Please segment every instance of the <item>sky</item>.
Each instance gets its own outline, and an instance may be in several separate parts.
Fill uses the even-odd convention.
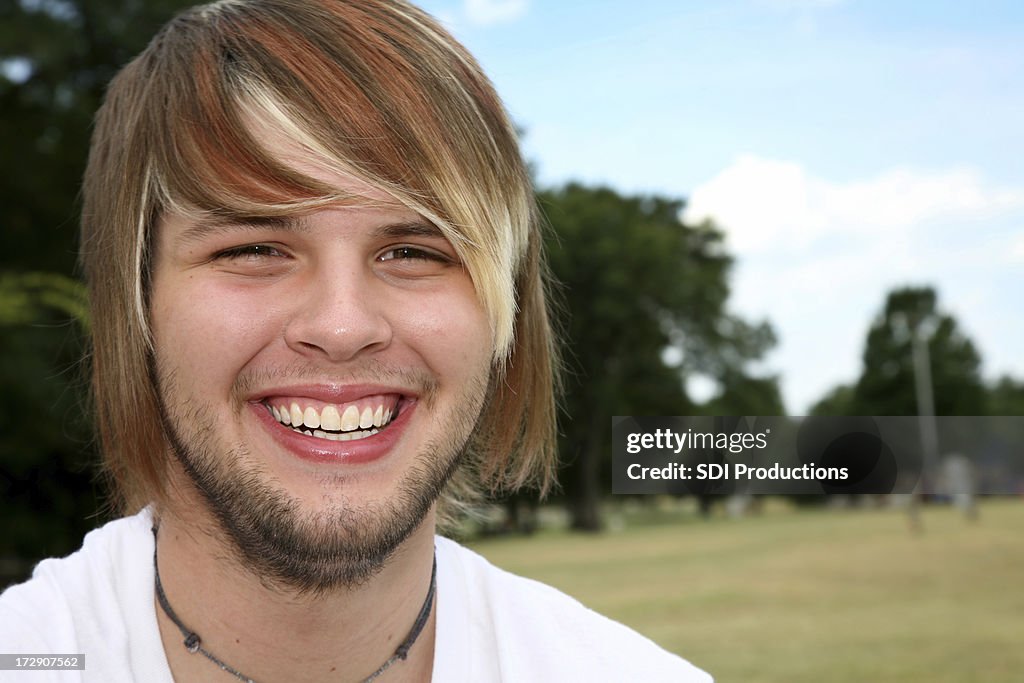
[[[426,0],[418,4],[439,18],[474,53],[495,84],[516,122],[525,129],[524,150],[545,186],[573,180],[608,185],[623,193],[653,193],[687,199],[686,221],[710,218],[726,230],[728,248],[735,257],[730,308],[751,320],[769,319],[780,342],[757,371],[778,373],[788,412],[800,415],[832,387],[858,378],[866,332],[889,290],[900,285],[935,285],[941,308],[953,315],[980,351],[986,380],[1007,374],[1024,379],[1024,119],[1024,2],[813,0]],[[715,386],[698,377],[688,387],[696,398],[706,398]]]

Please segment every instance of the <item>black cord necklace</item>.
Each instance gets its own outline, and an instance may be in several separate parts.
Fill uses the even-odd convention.
[[[156,542],[158,527],[154,526],[152,530],[154,534],[154,554],[155,588],[158,601],[165,614],[179,629],[184,637],[184,646],[190,654],[200,653],[224,671],[247,683],[257,683],[252,679],[234,668],[203,647],[200,636],[186,627],[171,607],[162,586],[157,559]],[[436,554],[435,552],[429,589],[425,600],[409,633],[390,658],[385,661],[377,670],[364,679],[362,683],[370,683],[396,662],[407,658],[409,651],[424,628],[432,610],[436,588]]]

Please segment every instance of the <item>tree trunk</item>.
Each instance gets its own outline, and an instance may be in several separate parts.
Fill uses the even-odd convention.
[[[569,510],[571,518],[571,529],[588,532],[600,532],[603,527],[600,506],[601,489],[600,484],[600,474],[602,447],[602,439],[610,439],[609,429],[606,421],[594,420],[591,424],[587,437],[574,468],[575,481],[572,489],[574,493],[569,499]]]

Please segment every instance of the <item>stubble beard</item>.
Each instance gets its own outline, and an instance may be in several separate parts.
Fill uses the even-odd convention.
[[[165,372],[158,362],[155,375],[164,429],[171,452],[216,523],[213,535],[224,541],[230,554],[269,588],[312,594],[362,585],[380,571],[395,552],[422,523],[465,458],[487,390],[486,378],[473,379],[445,415],[433,415],[436,387],[428,382],[418,400],[437,423],[445,426],[443,435],[424,443],[397,485],[395,495],[385,500],[355,504],[345,491],[355,484],[344,474],[325,475],[319,483],[325,503],[318,512],[305,511],[301,500],[275,484],[277,480],[252,458],[246,444],[219,444],[213,410],[181,394],[172,370]],[[234,408],[236,417],[245,406],[241,403]]]

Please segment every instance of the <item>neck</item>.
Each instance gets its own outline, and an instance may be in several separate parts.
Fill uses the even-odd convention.
[[[157,551],[162,588],[180,621],[202,638],[203,647],[234,668],[257,681],[287,680],[312,681],[364,680],[390,658],[411,630],[429,590],[433,557],[434,515],[429,516],[375,576],[357,587],[346,587],[311,595],[268,583],[242,566],[225,547],[226,541],[213,521],[197,523],[166,508],[158,511],[159,534]],[[228,680],[215,664],[199,654],[190,654],[183,645],[181,632],[158,605],[157,611],[161,637],[175,680]],[[430,617],[405,660],[397,663],[375,680],[429,680],[433,658],[435,610],[431,610]]]

